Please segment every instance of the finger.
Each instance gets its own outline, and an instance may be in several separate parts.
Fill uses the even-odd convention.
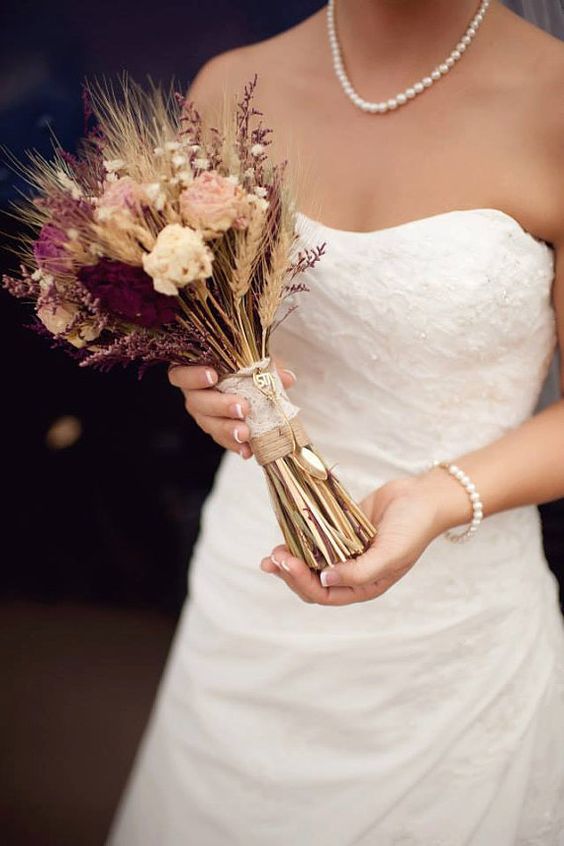
[[[178,365],[172,365],[168,371],[168,377],[171,384],[184,390],[192,390],[211,387],[218,382],[218,374],[213,368],[193,365],[186,366]]]
[[[253,451],[249,443],[245,443],[239,448],[238,452],[241,457],[246,460],[250,458],[253,455]]]
[[[259,567],[266,573],[281,576],[281,567],[273,562],[271,556],[267,556],[261,560]]]
[[[239,395],[225,394],[217,390],[203,389],[187,391],[185,401],[186,410],[193,416],[197,414],[220,418],[232,418],[245,419],[249,412],[249,401]]]
[[[309,567],[302,561],[291,556],[288,549],[284,544],[275,548],[268,559],[268,563],[263,559],[264,566],[262,568],[267,570],[267,572],[272,572],[272,566],[278,568],[278,575],[288,586],[295,593],[306,603],[312,603],[318,601],[314,596],[298,587],[295,580],[295,574],[300,567],[305,567],[309,572]]]
[[[313,570],[304,562],[290,554],[288,548],[284,545],[274,548],[271,558],[281,567],[280,574],[289,587],[305,601],[330,606],[340,606],[368,600],[378,595],[379,587],[372,584],[366,587],[354,588],[347,586],[331,587],[327,588],[322,585],[319,578],[319,572]],[[268,569],[266,563],[264,569]]]
[[[207,424],[209,428],[209,432],[217,443],[229,449],[239,452],[243,445],[247,445],[251,449],[248,443],[250,436],[250,432],[248,426],[244,423],[233,424],[232,422],[216,418],[207,418]]]
[[[329,586],[347,586],[359,589],[383,580],[394,582],[410,568],[403,562],[372,545],[365,553],[356,558],[338,564],[333,567],[325,569],[321,575],[322,584]]]
[[[272,556],[262,559],[260,566],[264,572],[276,575],[287,583],[290,588],[305,601],[330,606],[341,606],[370,600],[382,595],[396,580],[381,580],[375,583],[359,588],[344,586],[323,588],[322,594],[317,589],[319,582],[315,585],[309,584],[304,586],[299,573],[299,568],[294,567],[294,562],[299,560],[287,555],[287,547],[277,547],[274,557],[279,563],[275,564]],[[308,566],[308,571],[312,572]]]
[[[278,368],[278,373],[280,377],[282,384],[285,389],[292,387],[295,383],[297,378],[295,373],[293,371],[286,368]]]
[[[272,360],[280,377],[284,388],[289,388],[295,383],[297,378],[295,372],[286,367],[285,361],[279,356],[275,356]]]
[[[285,580],[294,591],[305,601],[323,604],[329,604],[337,597],[329,595],[328,590],[321,585],[318,573],[311,568],[303,561],[291,555],[287,546],[281,545],[274,548],[271,556],[273,561],[280,566]],[[351,601],[351,589],[342,590],[340,599],[345,600],[343,593],[347,593],[347,601]]]

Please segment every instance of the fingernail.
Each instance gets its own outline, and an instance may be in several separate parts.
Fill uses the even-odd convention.
[[[239,428],[235,428],[233,432],[233,436],[236,441],[240,444],[244,443],[244,440],[241,439],[239,433],[240,432]]]
[[[327,587],[339,584],[341,581],[341,577],[338,571],[333,568],[327,567],[321,571],[320,575],[320,579],[321,583],[324,587]]]
[[[215,384],[216,379],[216,375],[213,371],[206,369],[205,373],[207,382],[210,386],[214,384]]]
[[[289,373],[293,378],[296,382],[297,381],[297,377],[295,373],[291,370],[287,368],[284,368],[285,372]]]
[[[286,572],[291,573],[291,569],[285,561],[281,561],[277,560],[273,554],[271,554],[270,558],[275,565],[284,569]]]
[[[236,403],[231,406],[231,413],[235,416],[241,418],[239,419],[244,419],[244,416],[241,404],[240,403]]]

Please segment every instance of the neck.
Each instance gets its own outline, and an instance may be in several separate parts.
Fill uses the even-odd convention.
[[[479,6],[479,0],[334,0],[336,28],[346,64],[359,82],[372,75],[374,71],[393,74],[396,69],[403,75],[415,72],[415,77],[440,62],[454,47],[466,29]],[[496,3],[492,2],[482,25],[482,31],[486,26],[488,17],[492,16]]]

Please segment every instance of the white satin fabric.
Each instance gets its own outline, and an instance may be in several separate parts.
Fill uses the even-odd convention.
[[[109,840],[111,846],[465,846],[561,846],[564,842],[564,633],[555,580],[544,557],[537,508],[528,506],[486,518],[472,542],[458,546],[439,536],[404,578],[378,600],[335,609],[304,603],[275,577],[261,572],[259,562],[280,539],[260,467],[227,452],[203,509],[201,531],[190,566],[189,592],[156,705]],[[307,243],[327,242],[327,256],[305,277],[311,291],[294,296],[299,306],[274,335],[274,349],[299,376],[290,398],[299,406],[309,435],[354,496],[361,498],[390,478],[422,470],[432,458],[450,458],[489,443],[532,415],[555,347],[555,317],[550,298],[554,271],[554,251],[500,209],[454,210],[371,233],[346,232],[299,217],[300,229]]]

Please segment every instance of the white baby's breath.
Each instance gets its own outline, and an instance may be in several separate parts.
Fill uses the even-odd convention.
[[[32,273],[31,277],[34,281],[39,282],[40,289],[44,294],[55,284],[54,276],[40,268]]]
[[[250,205],[261,211],[265,211],[269,206],[269,201],[262,197],[260,197],[254,194],[248,194],[248,201]]]
[[[106,207],[100,206],[94,211],[94,217],[97,222],[102,223],[111,219],[111,217],[115,214],[116,210],[115,208],[107,206]]]
[[[153,151],[155,156],[159,157],[163,155],[164,154],[164,150],[162,147],[158,146],[156,147],[155,147]]]
[[[253,145],[250,150],[252,156],[257,157],[261,155],[264,151],[264,147],[262,144],[256,143],[258,144]]]
[[[172,163],[174,167],[178,169],[182,167],[187,164],[187,157],[181,154],[177,154],[172,157]]]
[[[254,193],[259,197],[264,199],[267,195],[267,189],[262,186],[256,186],[254,189]]]
[[[83,192],[79,185],[62,169],[57,169],[56,174],[57,178],[62,187],[70,193],[73,199],[77,200],[83,198]]]
[[[192,182],[194,178],[193,173],[188,169],[177,172],[176,177],[181,183],[183,186],[187,186]]]
[[[194,167],[201,170],[206,170],[209,168],[210,164],[209,160],[206,158],[196,158],[193,162]]]
[[[151,202],[157,211],[161,211],[163,209],[166,202],[166,194],[162,188],[161,183],[157,182],[144,185],[145,192]]]
[[[115,173],[123,169],[126,163],[123,159],[116,159],[112,160],[104,160],[103,165],[107,173]]]
[[[175,152],[180,149],[180,143],[175,141],[170,141],[165,143],[165,149],[171,152]]]
[[[226,181],[234,185],[238,185],[239,183],[239,179],[237,175],[233,174],[230,175],[226,177]]]

